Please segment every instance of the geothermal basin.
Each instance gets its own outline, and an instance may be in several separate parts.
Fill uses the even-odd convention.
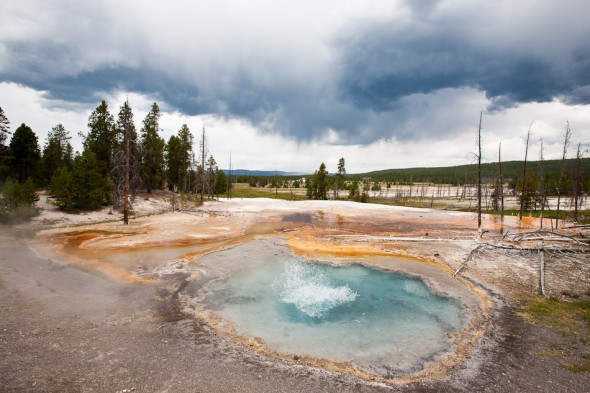
[[[195,281],[203,283],[192,303],[199,316],[208,321],[219,332],[270,356],[322,366],[331,365],[339,371],[358,370],[363,374],[390,379],[427,371],[434,372],[458,362],[457,348],[463,349],[473,334],[474,311],[481,308],[480,300],[465,283],[453,278],[449,272],[427,262],[401,257],[371,257],[342,260],[311,260],[294,255],[291,249],[280,238],[245,243],[232,248],[208,254],[199,260],[203,278]]]

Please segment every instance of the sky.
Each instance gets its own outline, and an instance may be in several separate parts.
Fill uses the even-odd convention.
[[[70,132],[75,150],[82,150],[80,133],[86,134],[89,115],[104,99],[115,116],[126,99],[130,101],[137,130],[154,101],[162,111],[160,135],[167,140],[186,123],[197,141],[204,127],[209,151],[223,169],[228,167],[231,154],[232,168],[312,172],[324,161],[329,172],[335,173],[340,156],[345,158],[348,174],[391,168],[459,165],[473,163],[480,112],[482,117],[482,162],[497,162],[499,143],[502,147],[502,160],[523,160],[527,131],[531,128],[530,158],[538,158],[542,137],[545,159],[561,158],[564,130],[568,121],[572,131],[571,157],[577,143],[590,148],[590,3],[586,0],[219,0],[179,0],[163,1],[117,0],[85,1],[63,0],[3,0],[0,4],[0,101],[13,131],[24,122],[38,134],[41,148],[50,129],[60,123]]]

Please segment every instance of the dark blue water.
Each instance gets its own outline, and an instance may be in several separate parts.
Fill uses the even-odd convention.
[[[341,266],[312,263],[292,257],[283,257],[282,260],[265,263],[256,268],[213,284],[205,295],[204,304],[234,323],[240,335],[263,338],[269,346],[283,353],[310,355],[354,362],[365,367],[390,370],[411,368],[423,363],[449,347],[448,335],[462,328],[464,318],[461,303],[454,299],[434,294],[421,279],[403,274],[370,268],[358,264]]]

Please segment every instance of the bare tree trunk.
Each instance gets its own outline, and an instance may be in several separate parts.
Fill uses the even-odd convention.
[[[540,173],[539,189],[541,196],[541,202],[540,223],[540,227],[542,230],[543,226],[544,211],[546,199],[545,185],[544,182],[545,181],[544,176],[544,170],[543,166],[544,156],[543,151],[544,149],[543,140],[544,139],[540,138],[540,143],[539,166],[539,175]]]
[[[543,246],[543,241],[540,241],[538,247],[539,251],[540,271],[540,288],[541,294],[542,296],[546,296],[545,289],[545,264]]]
[[[577,224],[578,220],[579,208],[581,208],[580,197],[583,191],[582,179],[581,160],[583,153],[581,150],[581,145],[582,144],[578,143],[575,162],[574,161],[573,182],[573,188],[572,190],[574,206],[574,212],[573,216],[574,224]]]
[[[499,194],[500,202],[500,215],[501,223],[500,234],[504,233],[503,232],[504,209],[504,203],[503,180],[502,163],[501,158],[501,144],[500,142],[498,152],[499,174],[498,188],[497,193]]]
[[[205,182],[205,130],[204,125],[202,131],[201,152],[202,157],[201,174],[201,192],[200,196],[201,202],[202,204],[204,202]]]
[[[561,194],[563,190],[563,183],[565,179],[566,165],[567,147],[568,149],[569,142],[571,135],[571,130],[568,122],[567,121],[565,130],[563,150],[561,165],[560,177],[559,179],[557,193],[558,191],[558,198],[556,212],[556,222],[555,229],[557,230],[559,226],[559,214],[560,210]]]
[[[477,137],[478,151],[478,177],[477,182],[478,180],[477,191],[477,199],[478,203],[477,207],[478,221],[478,232],[481,236],[481,209],[482,205],[481,200],[481,146],[481,134],[482,116],[483,112],[480,112],[480,118]]]
[[[528,152],[528,146],[530,137],[530,133],[532,125],[534,121],[533,121],[529,127],[527,135],[526,143],[525,148],[525,155],[523,171],[523,182],[521,192],[521,201],[519,213],[519,219],[520,223],[522,223],[522,219],[526,194],[526,171]]]

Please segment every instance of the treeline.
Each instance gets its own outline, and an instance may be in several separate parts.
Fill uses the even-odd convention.
[[[477,164],[446,167],[420,168],[390,169],[349,175],[349,178],[359,180],[370,178],[374,181],[397,184],[427,183],[432,184],[448,184],[460,186],[476,184]],[[529,162],[528,167],[535,173],[543,173],[546,184],[557,184],[561,173],[561,160],[546,160],[541,162]],[[504,179],[518,181],[523,176],[523,161],[508,161],[502,163],[502,171]],[[497,163],[481,163],[482,178],[489,183],[497,177],[499,168]],[[583,174],[590,170],[590,158],[580,158],[580,163]],[[566,159],[567,172],[571,173],[576,163],[575,158]],[[584,187],[586,191],[590,190],[590,178],[584,178]]]
[[[30,127],[23,123],[11,134],[8,127],[10,123],[0,107],[0,183],[3,189],[0,205],[0,215],[6,216],[17,206],[32,208],[38,199],[34,189],[46,188],[49,195],[60,209],[69,212],[94,209],[111,204],[116,208],[121,208],[125,198],[133,199],[138,190],[170,189],[174,191],[211,197],[227,190],[227,179],[212,156],[206,157],[204,129],[200,149],[202,157],[196,157],[193,151],[194,137],[186,124],[182,125],[176,135],[172,135],[167,142],[160,135],[159,121],[161,114],[157,103],[153,103],[138,133],[133,120],[133,110],[127,101],[120,108],[116,118],[111,112],[104,100],[89,116],[87,134],[79,133],[83,141],[83,151],[74,153],[69,132],[60,123],[52,128],[43,147],[39,146],[37,136]]]

